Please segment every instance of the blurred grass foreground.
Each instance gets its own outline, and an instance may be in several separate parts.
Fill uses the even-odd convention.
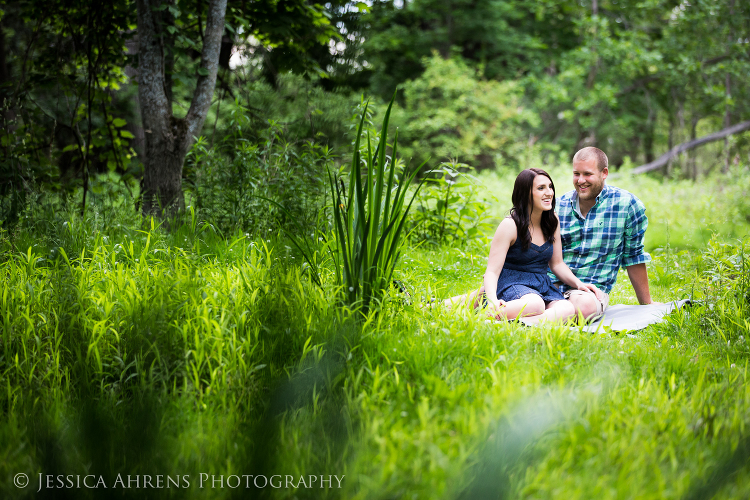
[[[479,314],[422,307],[425,299],[474,288],[483,272],[489,233],[454,244],[406,244],[395,276],[411,290],[411,301],[394,289],[378,310],[363,318],[340,305],[331,263],[321,266],[322,286],[312,280],[309,268],[281,237],[261,239],[238,233],[224,235],[196,215],[169,233],[122,209],[89,210],[84,219],[72,212],[37,212],[26,225],[2,236],[2,292],[0,296],[2,401],[0,474],[4,498],[227,498],[251,495],[270,498],[682,498],[701,491],[732,499],[748,489],[748,335],[749,280],[748,241],[705,234],[728,226],[745,231],[732,208],[732,185],[657,182],[624,177],[612,179],[639,194],[649,210],[650,279],[655,300],[692,298],[697,304],[639,333],[591,335],[555,325],[531,329],[513,324],[490,324]],[[479,195],[506,200],[512,176],[482,175],[474,178]],[[75,483],[89,473],[108,487],[56,489],[58,474]],[[626,278],[613,291],[613,302],[635,303]],[[664,192],[671,189],[670,199],[692,199],[692,210],[670,210]],[[12,483],[17,473],[28,474],[30,485],[20,489]],[[277,489],[242,475],[262,476],[284,486]],[[554,171],[559,191],[565,184],[565,170]],[[146,475],[155,485],[159,474],[163,488],[143,488]],[[499,217],[508,201],[498,201],[490,209]]]

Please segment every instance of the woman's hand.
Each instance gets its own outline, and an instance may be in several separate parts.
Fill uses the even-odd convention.
[[[506,303],[504,300],[498,300],[492,302],[488,308],[488,317],[498,320],[502,320],[505,319],[505,316],[501,314],[502,309],[505,307]]]
[[[594,293],[597,299],[601,300],[603,297],[603,292],[594,285],[590,284],[583,283],[581,282],[577,288],[578,290],[586,292]]]

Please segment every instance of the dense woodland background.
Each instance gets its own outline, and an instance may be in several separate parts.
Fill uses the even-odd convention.
[[[202,130],[186,140],[186,148],[200,135],[199,145],[192,148],[180,176],[194,206],[207,211],[222,211],[213,194],[239,155],[266,155],[281,149],[299,155],[323,146],[339,160],[346,156],[358,104],[365,98],[377,106],[395,93],[397,104],[393,122],[398,124],[404,158],[413,165],[454,161],[479,169],[517,169],[533,159],[550,166],[567,161],[578,148],[591,144],[607,151],[613,169],[648,163],[677,145],[748,120],[749,97],[746,82],[750,65],[750,8],[742,1],[504,1],[455,2],[431,1],[314,4],[306,1],[264,1],[228,3],[216,62],[202,57],[204,29],[211,1],[156,2],[154,43],[160,52],[164,93],[173,120],[185,120],[209,64],[218,63],[218,75]],[[159,150],[148,152],[138,95],[139,43],[136,2],[4,2],[0,19],[0,94],[2,98],[1,206],[4,226],[13,225],[28,204],[65,200],[85,209],[84,199],[127,193],[139,206],[144,167]],[[717,169],[724,172],[748,158],[747,136],[739,133],[702,149],[692,149],[658,169],[659,175],[697,179]],[[283,186],[267,181],[283,173],[269,167],[248,168],[251,185],[273,186],[264,194],[276,200],[316,185]],[[202,146],[212,150],[216,168],[211,176],[198,160]],[[318,164],[299,160],[302,176],[322,177]],[[244,221],[245,231],[256,227]]]
[[[313,3],[300,0],[119,0],[105,1],[27,0],[0,5],[0,498],[329,498],[333,499],[644,498],[741,498],[750,492],[750,320],[750,3],[744,1],[580,0],[431,0]],[[657,302],[691,298],[693,306],[641,331],[587,333],[573,325],[546,325],[532,330],[514,323],[497,324],[468,307],[449,311],[429,299],[449,297],[479,286],[494,228],[507,211],[517,171],[532,166],[550,170],[558,195],[570,189],[570,160],[577,149],[591,144],[610,156],[610,183],[635,193],[647,206],[650,293]],[[223,478],[240,474],[293,476],[292,488],[198,488],[200,473]],[[116,475],[190,475],[192,486],[166,489],[112,488]],[[108,489],[38,489],[39,474],[103,476]],[[303,487],[300,478],[323,474],[345,476],[340,489]],[[626,273],[621,272],[610,303],[637,303]],[[18,473],[30,476],[29,486],[18,486]]]

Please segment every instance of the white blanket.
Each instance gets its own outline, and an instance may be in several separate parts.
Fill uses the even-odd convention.
[[[603,332],[605,326],[614,331],[629,331],[640,330],[652,324],[658,323],[662,321],[664,316],[691,303],[689,299],[682,300],[665,303],[645,305],[622,305],[624,304],[613,305],[608,308],[602,317],[584,327],[583,330],[592,333]]]

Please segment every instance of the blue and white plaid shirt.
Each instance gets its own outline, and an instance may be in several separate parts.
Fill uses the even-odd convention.
[[[561,197],[557,205],[557,214],[559,218],[563,251],[563,259],[577,277],[584,283],[592,283],[608,294],[615,284],[619,268],[649,262],[652,258],[644,250],[644,237],[648,222],[643,204],[637,197],[625,190],[605,184],[601,193],[597,196],[595,204],[583,218],[578,207],[578,196],[576,191],[568,192]],[[550,271],[550,278],[554,281],[558,280]],[[571,288],[562,284],[561,291]]]

